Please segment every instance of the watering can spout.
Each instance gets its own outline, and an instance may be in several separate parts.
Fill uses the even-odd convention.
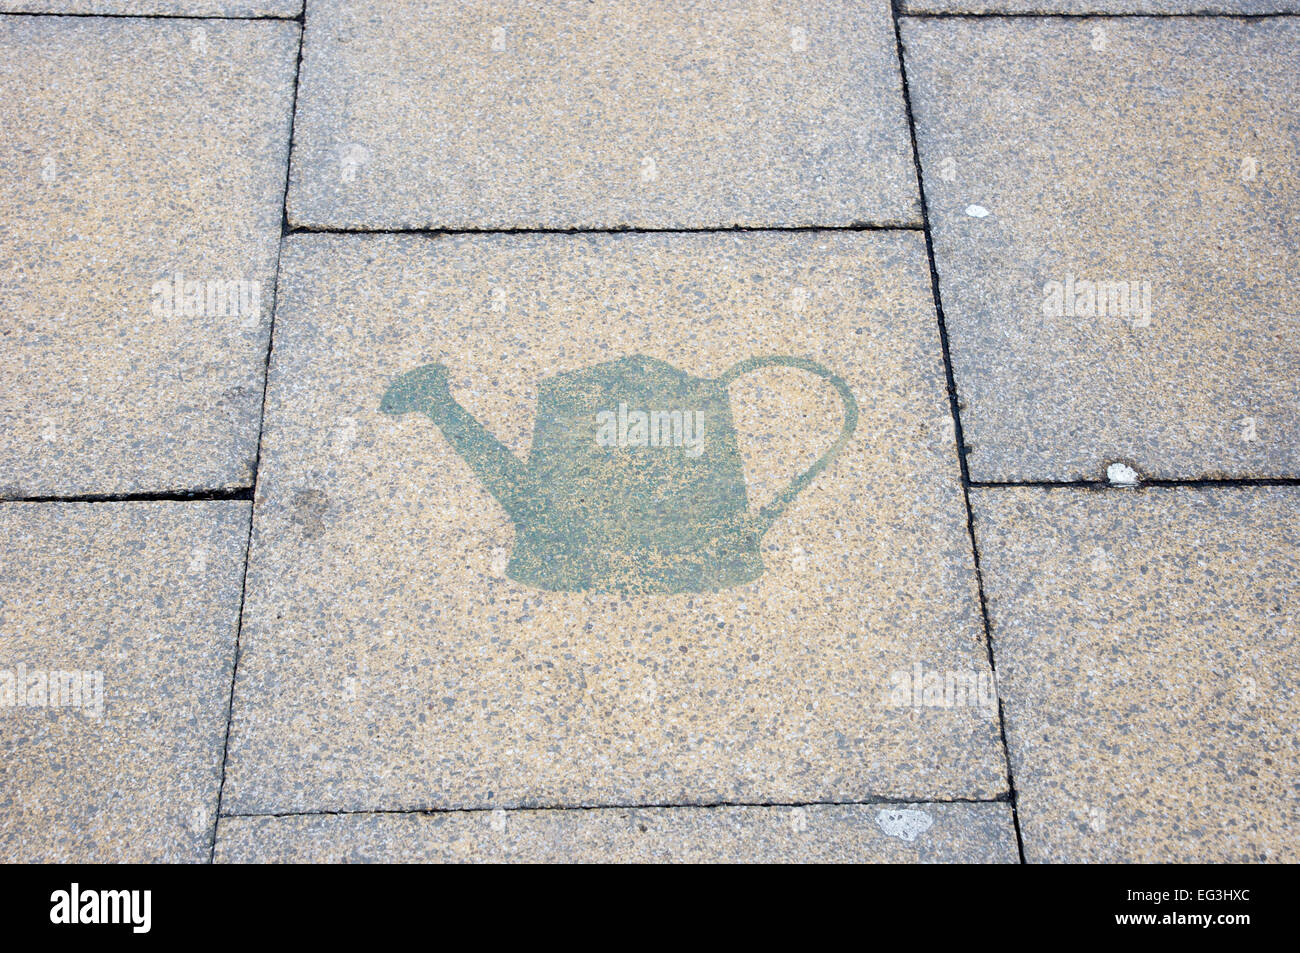
[[[392,416],[417,411],[431,418],[460,456],[464,459],[517,525],[523,525],[530,519],[525,469],[516,457],[472,415],[452,398],[447,367],[435,362],[404,374],[390,385],[381,402],[381,411]]]

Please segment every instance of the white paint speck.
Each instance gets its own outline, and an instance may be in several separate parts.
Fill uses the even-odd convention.
[[[965,212],[969,217],[982,218],[989,216],[989,209],[977,204],[973,204],[966,207]]]
[[[889,836],[910,842],[915,840],[917,836],[929,829],[933,823],[933,819],[927,812],[911,809],[889,809],[878,811],[876,822],[883,832]]]
[[[1107,469],[1107,479],[1112,486],[1129,487],[1137,486],[1140,481],[1140,476],[1136,470],[1125,464],[1117,462],[1109,465]]]

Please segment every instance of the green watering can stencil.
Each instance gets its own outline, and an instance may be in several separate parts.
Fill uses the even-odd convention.
[[[819,363],[797,356],[758,356],[741,361],[717,378],[695,378],[658,359],[635,355],[541,381],[529,461],[524,464],[451,397],[447,367],[434,363],[404,374],[391,384],[380,406],[386,414],[422,413],[430,417],[516,524],[516,541],[506,572],[515,581],[546,590],[657,593],[712,592],[749,582],[763,574],[759,541],[792,502],[846,445],[856,428],[859,406],[845,381]],[[843,429],[834,443],[780,494],[756,512],[749,511],[741,456],[731,414],[728,386],[741,375],[767,367],[791,367],[816,375],[836,387],[844,405]]]

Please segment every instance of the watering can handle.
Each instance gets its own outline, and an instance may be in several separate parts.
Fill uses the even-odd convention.
[[[834,443],[806,470],[802,473],[781,493],[759,511],[756,518],[757,530],[760,537],[766,533],[799,493],[813,481],[848,442],[856,428],[858,417],[858,406],[850,388],[844,380],[824,366],[807,358],[772,355],[747,358],[732,366],[717,379],[726,386],[742,375],[764,368],[773,366],[792,367],[815,375],[827,381],[837,389],[844,405],[844,420],[841,433]]]

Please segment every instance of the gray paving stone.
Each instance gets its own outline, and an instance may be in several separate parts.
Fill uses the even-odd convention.
[[[757,6],[733,0],[666,5],[638,2],[564,2],[538,6],[476,0],[383,0],[361,5],[342,0],[318,0],[308,12],[288,214],[295,225],[358,227],[671,227],[919,222],[919,205],[889,4],[838,0],[812,5],[780,0]]]
[[[303,11],[303,0],[0,0],[0,12],[150,16],[228,17],[296,17]]]
[[[977,531],[1027,860],[1061,862],[1295,862],[1300,856],[1300,749],[1295,730],[1300,720],[1300,661],[1296,652],[1300,599],[1300,488],[1156,488],[1140,491],[1094,491],[1030,488],[977,491],[974,495]]]
[[[666,808],[461,812],[434,814],[368,814],[222,818],[215,857],[219,863],[471,862],[578,863],[1015,863],[1018,851],[1008,803],[942,803],[788,807]]]
[[[1112,15],[1135,14],[1262,14],[1300,11],[1299,0],[899,0],[901,9],[907,13],[1038,14],[1103,14]]]
[[[0,287],[7,309],[0,336],[0,495],[6,498],[202,489],[249,485],[257,441],[269,321],[281,221],[298,29],[294,23],[34,17],[0,17],[0,124],[6,131],[0,175]],[[235,296],[204,296],[198,308],[176,308],[164,291],[179,277]]]
[[[802,233],[584,236],[294,236],[286,242],[225,798],[231,812],[832,801],[994,798],[1006,790],[995,706],[978,704],[988,669],[923,242],[919,233]],[[513,521],[483,482],[505,458],[485,457],[419,415],[387,416],[379,404],[398,375],[435,360],[449,366],[451,395],[521,460],[527,451],[545,379],[579,370],[641,353],[706,379],[755,354],[805,355],[845,378],[861,410],[853,438],[763,537],[757,579],[718,590],[544,588],[523,582]],[[784,367],[737,380],[729,390],[745,475],[736,477],[753,507],[765,505],[837,438],[845,418],[837,391],[810,374]],[[921,666],[919,681],[959,672],[969,690],[943,697],[893,692]],[[608,526],[595,504],[575,516],[575,539]],[[689,527],[700,513],[683,504],[671,516]]]
[[[0,504],[0,704],[0,862],[196,862],[208,860],[216,814],[250,505],[242,502]]]
[[[1292,286],[1300,265],[1300,185],[1291,170],[1300,134],[1300,95],[1293,79],[1300,64],[1300,21],[1203,19],[1053,20],[997,19],[904,21],[905,52],[944,306],[973,477],[984,480],[1099,479],[1112,461],[1123,461],[1145,475],[1166,478],[1300,476],[1300,314]],[[1093,300],[1099,282],[1109,284],[1102,309]],[[1125,312],[1120,285],[1134,293]]]

